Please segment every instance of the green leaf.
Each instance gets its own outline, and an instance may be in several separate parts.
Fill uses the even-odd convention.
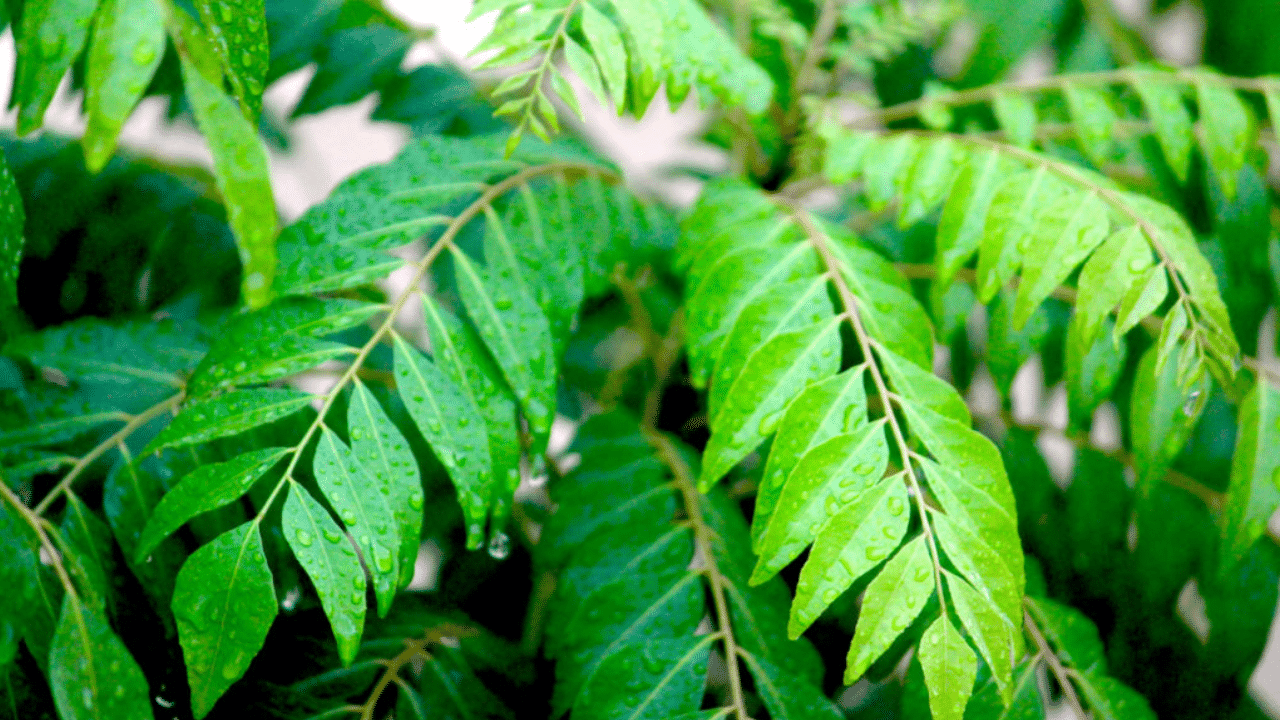
[[[968,424],[971,419],[967,404],[954,387],[941,378],[883,347],[877,347],[877,358],[894,391],[908,401],[930,407],[941,414],[963,424]]]
[[[762,294],[743,307],[725,338],[711,373],[711,386],[707,396],[707,412],[709,417],[716,417],[736,379],[740,376],[755,351],[782,333],[798,331],[833,316],[825,278],[819,277],[814,279],[791,281]]]
[[[874,142],[877,136],[871,133],[851,132],[835,123],[826,123],[819,126],[818,132],[826,144],[823,160],[823,174],[830,183],[837,185],[847,183],[861,172],[863,155]]]
[[[1059,198],[1042,211],[1033,233],[1019,241],[1024,255],[1022,275],[1013,316],[1014,327],[1023,327],[1035,310],[1072,272],[1099,245],[1106,239],[1110,226],[1106,206],[1096,193],[1091,191],[1081,194],[1070,194]]]
[[[1051,642],[1058,657],[1070,667],[1085,673],[1102,673],[1106,671],[1105,649],[1095,626],[1088,618],[1074,608],[1043,598],[1029,598],[1026,603],[1047,640]]]
[[[885,566],[867,588],[849,652],[844,677],[846,684],[851,684],[862,676],[871,663],[887,650],[894,641],[917,617],[934,590],[933,565],[924,535],[915,538],[902,547]]]
[[[884,421],[877,421],[852,433],[837,435],[809,450],[796,464],[788,476],[760,544],[758,563],[750,578],[751,584],[759,584],[770,578],[798,556],[819,534],[829,520],[879,482],[883,476],[889,460]]]
[[[230,99],[194,65],[189,55],[183,54],[181,60],[183,81],[197,124],[210,146],[218,189],[227,208],[228,221],[235,235],[243,268],[242,293],[250,308],[265,306],[270,299],[277,263],[275,243],[278,227],[278,218],[271,188],[267,152],[255,129]]]
[[[1091,345],[1086,345],[1081,336],[1088,321],[1078,311],[1068,323],[1065,358],[1065,376],[1070,419],[1073,425],[1083,428],[1090,426],[1094,410],[1109,398],[1117,383],[1124,368],[1128,350],[1126,342],[1112,342],[1112,321],[1108,318],[1102,328],[1102,336],[1095,339]]]
[[[398,586],[407,585],[412,578],[412,567],[417,557],[421,538],[423,494],[422,482],[417,463],[407,441],[365,385],[358,378],[353,380],[352,393],[348,407],[347,427],[351,440],[351,448],[357,458],[363,458],[362,465],[376,480],[380,488],[389,488],[392,507],[397,523],[397,531],[400,541],[396,553],[399,570]],[[487,460],[486,455],[480,455],[478,459]]]
[[[88,118],[83,140],[86,165],[92,173],[100,171],[112,157],[120,130],[141,97],[160,63],[165,47],[164,9],[158,0],[103,0],[95,16],[92,39],[88,48],[85,107]]]
[[[1143,276],[1132,286],[1123,298],[1116,314],[1116,323],[1113,329],[1113,338],[1115,342],[1143,319],[1156,311],[1167,297],[1169,289],[1168,275],[1163,265],[1157,265],[1147,269]]]
[[[1028,93],[1011,91],[997,93],[992,102],[992,109],[1001,128],[1011,143],[1024,148],[1031,148],[1034,144],[1037,121],[1037,116],[1034,101]]]
[[[148,685],[142,671],[121,640],[109,626],[102,610],[83,603],[70,595],[64,598],[60,618],[49,655],[49,682],[60,719],[77,720],[151,717],[151,706]]]
[[[435,365],[395,336],[395,363],[399,395],[414,422],[446,469],[455,486],[467,525],[467,545],[469,549],[478,549],[484,543],[484,532],[493,493],[500,489],[494,485],[490,458],[490,442],[485,423],[473,396],[461,390]]]
[[[1072,482],[1066,492],[1066,525],[1070,546],[1073,550],[1072,565],[1085,579],[1084,586],[1106,592],[1115,581],[1114,572],[1126,558],[1126,545],[1132,509],[1132,496],[1125,479],[1125,468],[1121,463],[1096,451],[1087,449],[1078,451]]]
[[[253,658],[262,647],[277,611],[273,580],[257,523],[249,522],[227,531],[199,549],[185,563],[178,575],[172,603],[190,687],[192,713],[199,720],[208,714],[219,697],[244,674]]]
[[[935,282],[943,286],[950,285],[959,269],[964,266],[978,249],[985,229],[989,209],[997,190],[1008,171],[1002,154],[991,150],[979,150],[971,155],[969,162],[964,164],[948,195],[939,220],[936,240],[937,254],[936,259],[937,273]]]
[[[564,39],[563,49],[565,58],[576,76],[585,84],[590,92],[602,103],[608,103],[609,97],[606,93],[601,75],[601,71],[595,59],[577,42],[573,38],[566,35]],[[584,5],[584,16],[585,9],[592,6]],[[494,91],[495,96],[501,93]],[[501,86],[495,90],[502,90]]]
[[[696,710],[701,703],[710,653],[711,636],[692,637],[664,640],[642,640],[625,645],[604,658],[584,686],[574,703],[573,716],[576,720],[592,719],[663,720],[685,712]]]
[[[14,96],[10,103],[19,107],[17,128],[19,135],[25,135],[41,127],[46,109],[64,75],[83,49],[98,0],[34,0],[22,7],[21,32],[15,32],[17,43],[18,65],[14,80]]]
[[[935,620],[924,633],[919,645],[920,661],[929,694],[929,705],[935,720],[962,720],[973,688],[977,667],[977,658],[947,617],[943,616]]]
[[[776,720],[837,720],[845,716],[841,709],[824,696],[818,687],[764,659],[752,654],[745,654],[743,659],[751,671],[755,686],[772,718]]]
[[[424,310],[435,366],[443,371],[457,389],[475,405],[483,418],[488,438],[489,462],[493,479],[489,483],[493,525],[503,526],[510,508],[509,498],[515,491],[520,481],[519,468],[520,447],[517,441],[516,404],[510,390],[501,379],[501,374],[475,331],[434,302],[424,298]]]
[[[788,626],[788,637],[797,638],[849,587],[860,577],[880,564],[902,541],[910,519],[909,502],[903,477],[900,473],[883,479],[833,516],[819,534],[800,574]]]
[[[290,451],[286,448],[269,448],[245,453],[227,462],[203,465],[190,472],[162,497],[143,530],[133,556],[140,564],[161,542],[193,517],[235,501],[243,495],[285,455]]]
[[[939,140],[923,143],[904,178],[897,222],[900,228],[907,228],[921,220],[944,201],[960,168],[970,161],[969,154],[948,137]]]
[[[1202,374],[1187,387],[1180,387],[1176,380],[1176,368],[1169,363],[1158,375],[1155,370],[1156,353],[1153,347],[1144,354],[1138,365],[1133,385],[1129,427],[1135,468],[1141,493],[1145,495],[1152,483],[1159,482],[1171,462],[1186,442],[1204,406],[1202,401],[1209,389],[1208,378]]]
[[[977,273],[978,298],[984,303],[989,302],[999,289],[1010,281],[1022,265],[1023,239],[1034,235],[1042,211],[1068,192],[1068,186],[1042,166],[1035,169],[1008,177],[998,188],[992,200],[980,246]]]
[[[787,478],[801,457],[817,445],[839,434],[853,432],[866,423],[866,397],[864,383],[865,365],[861,365],[824,380],[811,384],[789,405],[772,444],[758,490],[751,528],[753,549],[758,552],[772,514]]]
[[[169,605],[176,576],[186,556],[177,537],[161,543],[147,556],[152,562],[136,562],[136,550],[147,521],[166,488],[159,473],[150,470],[162,464],[154,458],[130,463],[124,462],[117,464],[107,476],[103,492],[103,510],[126,563],[142,585],[152,603],[152,607],[161,617],[167,630],[172,630],[173,623]]]
[[[122,384],[138,394],[154,390],[166,391],[183,386],[183,376],[193,368],[207,349],[202,331],[190,324],[171,321],[132,321],[109,323],[97,318],[81,318],[73,321],[14,338],[5,345],[5,354],[24,357],[38,367],[55,368],[75,382],[119,388]],[[129,386],[134,380],[152,387]]]
[[[1266,530],[1268,520],[1280,505],[1280,454],[1274,451],[1280,444],[1280,391],[1270,385],[1269,377],[1260,375],[1257,384],[1240,405],[1236,446],[1232,461],[1231,476],[1221,520],[1220,572],[1227,572],[1237,565]]]
[[[1237,177],[1246,160],[1246,156],[1253,143],[1256,128],[1250,112],[1233,88],[1210,75],[1206,74],[1196,80],[1195,84],[1200,117],[1200,143],[1206,159],[1228,199],[1235,197]]]
[[[1062,89],[1069,108],[1078,139],[1086,155],[1094,165],[1100,168],[1104,166],[1110,157],[1113,145],[1113,129],[1117,119],[1115,111],[1111,106],[1106,93],[1096,87],[1082,84],[1066,83]]]
[[[548,320],[529,295],[528,288],[515,284],[511,268],[500,264],[495,267],[477,266],[461,251],[451,246],[460,294],[479,332],[518,399],[535,434],[544,435],[549,431],[556,404],[555,397],[556,379],[554,354]],[[492,263],[501,261],[486,254],[487,259]]]
[[[264,0],[196,0],[195,4],[203,23],[206,27],[227,79],[249,123],[256,123],[261,110],[262,94],[267,77],[269,60],[266,16]]]
[[[1082,691],[1097,720],[1155,720],[1156,715],[1152,710],[1145,697],[1136,691],[1111,677],[1092,675],[1084,678],[1080,685]]]
[[[756,351],[730,389],[721,412],[710,420],[712,435],[705,451],[699,486],[704,491],[710,487],[773,432],[790,402],[809,384],[835,374],[839,361],[839,318],[834,318],[801,331],[779,335]]]
[[[1266,86],[1263,92],[1269,120],[1271,121],[1273,132],[1280,132],[1280,127],[1277,123],[1280,118],[1280,86],[1273,83]],[[1280,138],[1280,134],[1276,137]]]
[[[232,435],[269,423],[292,414],[310,403],[312,396],[294,390],[281,388],[260,388],[262,389],[236,391],[189,403],[159,435],[148,445],[143,454],[166,448],[197,444]]]
[[[25,213],[20,193],[3,152],[0,152],[0,310],[17,304],[16,285],[25,242],[23,231],[25,223]]]
[[[356,354],[356,349],[344,344],[321,340],[325,336],[365,323],[385,307],[375,304],[335,298],[286,297],[258,310],[233,317],[220,331],[218,339],[195,371],[188,385],[193,396],[205,395],[213,391],[267,382],[308,370],[324,362]]]
[[[91,587],[81,589],[97,607],[111,607],[110,602],[114,591],[112,585],[115,574],[112,534],[107,524],[96,515],[73,493],[67,493],[63,519],[59,527],[62,536],[74,552],[76,562],[81,565]]]
[[[1139,96],[1169,165],[1180,182],[1187,182],[1193,138],[1193,124],[1184,100],[1182,86],[1178,83],[1155,79],[1154,74],[1140,74],[1135,76],[1131,84]]]
[[[584,35],[590,45],[601,75],[617,112],[622,112],[626,102],[628,54],[619,31],[614,22],[599,11],[590,3],[583,3],[582,8],[582,27]],[[607,96],[601,95],[601,100],[605,101]]]
[[[944,570],[943,574],[956,614],[965,630],[978,649],[991,672],[1003,702],[1007,704],[1011,702],[1014,688],[1010,681],[1012,674],[1012,655],[1014,648],[1014,628],[1007,617],[976,589],[963,579]],[[928,647],[930,639],[927,631],[921,647]]]
[[[864,190],[868,203],[868,207],[874,212],[879,212],[891,201],[901,196],[906,174],[919,150],[920,142],[916,137],[904,133],[890,135],[886,137],[876,137],[865,151],[862,158],[862,171],[864,183]]]
[[[317,483],[345,526],[356,540],[373,579],[380,617],[385,617],[390,608],[399,581],[399,524],[396,517],[390,478],[378,478],[367,469],[362,460],[327,427],[323,427],[313,463]]]
[[[1133,225],[1114,232],[1083,265],[1077,285],[1076,315],[1080,322],[1079,342],[1086,347],[1093,344],[1107,316],[1145,275],[1153,264],[1152,251],[1139,225]]]
[[[311,579],[334,634],[340,660],[344,666],[349,666],[356,656],[364,623],[366,604],[366,578],[355,549],[348,538],[320,504],[305,488],[296,483],[290,483],[282,517],[284,536],[294,554]]]
[[[652,5],[661,13],[666,39],[666,52],[671,61],[666,79],[667,95],[673,107],[679,104],[688,88],[696,83],[700,90],[704,88],[728,106],[742,106],[750,115],[760,115],[767,109],[774,93],[774,84],[769,74],[744,53],[724,29],[709,17],[701,5],[693,0],[669,0]],[[621,9],[629,0],[612,0],[615,7]],[[635,14],[626,14],[623,18],[632,18]],[[704,104],[710,98],[701,98]]]

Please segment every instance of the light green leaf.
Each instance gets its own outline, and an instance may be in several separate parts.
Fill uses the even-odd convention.
[[[985,229],[989,209],[997,190],[1008,171],[1002,154],[991,150],[980,150],[973,153],[969,161],[964,164],[946,199],[938,225],[936,242],[937,250],[936,260],[937,274],[935,282],[943,286],[950,285],[959,269],[964,266],[978,249]]]
[[[49,662],[49,683],[59,717],[65,720],[114,720],[118,718],[151,718],[150,695],[146,678],[122,641],[109,626],[103,610],[93,607],[68,594],[63,600],[60,618],[50,651]]]
[[[818,133],[826,143],[825,152],[823,156],[823,174],[831,184],[838,185],[849,182],[861,173],[863,155],[874,142],[877,136],[873,133],[859,132],[852,132],[833,122],[828,122],[819,126]]]
[[[290,450],[286,448],[268,448],[245,453],[227,462],[201,465],[185,476],[168,492],[162,497],[143,530],[134,554],[135,562],[142,562],[161,542],[193,517],[235,501],[245,493]]]
[[[1106,671],[1106,656],[1104,647],[1096,627],[1084,614],[1072,607],[1039,597],[1028,597],[1026,603],[1034,619],[1046,638],[1053,646],[1056,655],[1068,666],[1084,673],[1100,674]]]
[[[1280,505],[1280,424],[1280,391],[1271,385],[1268,377],[1260,375],[1257,384],[1240,405],[1238,416],[1238,431],[1230,481],[1221,520],[1220,572],[1226,572],[1235,567],[1266,530],[1268,520]]]
[[[847,659],[847,665],[844,676],[845,684],[851,684],[862,676],[866,669],[888,649],[899,635],[916,619],[934,590],[934,568],[925,537],[921,535],[902,546],[867,588]]]
[[[511,268],[502,266],[488,267],[475,265],[462,251],[450,245],[459,291],[472,319],[519,401],[535,434],[544,435],[548,432],[556,405],[556,376],[550,328],[546,317],[528,294],[528,289],[514,283]],[[487,255],[490,262],[500,261]]]
[[[1143,319],[1156,311],[1167,297],[1169,289],[1168,276],[1164,265],[1157,265],[1147,269],[1144,275],[1131,287],[1122,300],[1116,314],[1116,324],[1113,330],[1113,337],[1116,342]]]
[[[1193,140],[1193,124],[1184,100],[1182,86],[1178,83],[1155,79],[1154,74],[1138,74],[1130,84],[1139,96],[1169,165],[1180,182],[1186,183]]]
[[[83,49],[98,0],[33,0],[22,7],[21,32],[16,32],[18,61],[11,104],[19,107],[17,127],[18,135],[25,135],[41,127],[46,109],[64,75]]]
[[[758,552],[772,514],[787,478],[801,457],[817,445],[841,433],[851,433],[866,424],[866,398],[864,380],[865,365],[859,365],[830,378],[811,384],[788,406],[770,450],[757,494],[751,529],[753,549]]]
[[[806,330],[778,335],[754,353],[731,388],[720,413],[710,420],[712,434],[705,451],[699,486],[704,492],[756,447],[775,430],[788,404],[809,384],[835,374],[839,363],[839,318],[834,318]]]
[[[771,718],[778,720],[838,720],[844,717],[842,710],[822,694],[821,689],[811,684],[804,679],[754,654],[748,653],[742,657],[751,672],[756,689],[769,712]]]
[[[943,570],[943,576],[957,616],[965,630],[978,649],[991,672],[1001,697],[1006,705],[1011,703],[1014,689],[1011,680],[1013,668],[1011,657],[1014,649],[1014,633],[1018,631],[992,602],[962,578]],[[926,641],[922,641],[922,647],[927,645],[928,633],[925,634]]]
[[[879,212],[891,201],[901,196],[906,177],[921,144],[914,136],[903,133],[874,138],[862,157],[862,172],[868,207],[874,212]]]
[[[261,111],[262,95],[267,77],[269,61],[265,0],[195,0],[195,5],[220,61],[224,72],[246,118],[255,124]]]
[[[396,335],[395,340],[395,362],[398,392],[410,416],[448,472],[455,486],[467,525],[467,545],[469,549],[477,549],[484,543],[484,532],[493,493],[499,490],[493,482],[489,437],[484,419],[472,395],[460,389],[436,366]],[[419,506],[422,502],[421,491],[417,489]],[[504,442],[514,442],[514,438],[508,438]],[[418,482],[415,471],[415,487]]]
[[[188,54],[182,54],[181,63],[184,86],[198,126],[209,143],[212,154],[217,185],[227,209],[228,221],[235,235],[243,268],[242,293],[250,308],[263,307],[271,299],[273,278],[276,272],[275,240],[278,228],[278,219],[270,183],[269,166],[265,146],[254,128],[230,99],[194,65]]]
[[[977,658],[948,618],[944,615],[935,620],[924,633],[919,645],[920,661],[929,695],[929,706],[935,720],[963,720],[966,705],[972,693],[977,670]]]
[[[374,476],[352,450],[345,445],[329,428],[323,427],[313,463],[317,483],[345,526],[356,540],[373,579],[380,617],[385,617],[393,600],[399,577],[398,567],[399,525],[396,518],[391,484]]]
[[[244,674],[253,658],[262,647],[277,611],[273,580],[257,523],[249,522],[223,533],[194,553],[179,572],[171,605],[176,620],[190,687],[192,712],[197,720],[207,715],[221,695]]]
[[[903,184],[897,223],[900,228],[907,228],[921,220],[944,201],[961,167],[967,165],[971,159],[965,149],[947,136],[937,140],[924,142],[906,174]]]
[[[1237,177],[1246,160],[1246,156],[1253,143],[1256,128],[1252,115],[1234,89],[1209,74],[1196,79],[1195,85],[1200,117],[1200,143],[1206,159],[1228,199],[1235,198]]]
[[[354,547],[325,509],[303,486],[291,481],[282,514],[283,534],[294,554],[311,579],[334,634],[339,658],[344,666],[350,666],[358,651],[366,612],[366,583],[365,574]]]
[[[1094,715],[1097,720],[1156,720],[1156,715],[1143,695],[1114,678],[1098,675],[1087,675],[1079,684],[1082,692]]]
[[[667,96],[673,108],[681,102],[689,88],[695,85],[708,91],[728,106],[742,106],[750,115],[760,115],[768,108],[774,92],[774,84],[769,74],[744,53],[725,30],[719,26],[695,0],[664,0],[653,5],[662,14],[667,54],[671,60],[666,78]],[[626,0],[612,0],[616,8],[627,4]],[[700,98],[705,104],[709,98]]]
[[[788,626],[788,637],[797,638],[857,579],[877,566],[901,543],[910,519],[909,501],[902,473],[883,478],[875,487],[866,491],[831,518],[819,534],[800,574]]]
[[[1102,335],[1094,340],[1091,345],[1086,345],[1081,336],[1087,320],[1078,311],[1069,322],[1067,332],[1064,371],[1071,422],[1077,427],[1086,428],[1090,426],[1094,410],[1111,395],[1124,368],[1127,355],[1127,342],[1116,343],[1111,338],[1112,321],[1107,317],[1102,328]]]
[[[939,413],[956,421],[967,425],[972,420],[967,405],[956,389],[944,380],[884,347],[876,347],[879,362],[893,390],[907,401],[923,405],[932,408]]]
[[[819,534],[829,520],[878,483],[883,476],[889,460],[889,453],[885,435],[885,422],[881,420],[863,427],[852,433],[837,435],[809,450],[796,464],[784,484],[760,545],[759,559],[750,579],[751,585],[759,584],[770,578],[798,556]]]
[[[1115,111],[1111,106],[1106,93],[1096,87],[1084,84],[1066,83],[1062,89],[1068,105],[1079,141],[1085,153],[1094,165],[1100,168],[1104,166],[1109,159],[1113,146],[1113,129],[1117,119]]]
[[[846,282],[858,301],[856,308],[863,326],[880,347],[886,347],[922,369],[931,370],[933,351],[933,326],[925,310],[909,290],[886,282],[868,272],[868,268],[858,266],[850,261],[853,257],[844,249],[832,247]],[[892,271],[896,277],[901,278],[896,271]]]
[[[618,29],[613,22],[590,3],[582,3],[582,27],[584,35],[590,45],[601,75],[608,89],[609,96],[600,95],[602,102],[611,97],[617,112],[622,113],[626,103],[627,77],[627,65],[628,61],[626,49]]]
[[[793,281],[778,286],[758,296],[744,307],[733,323],[721,347],[720,354],[715,360],[710,389],[707,396],[707,415],[715,418],[724,403],[734,380],[742,373],[752,354],[764,344],[783,333],[802,330],[807,326],[819,323],[833,315],[825,278],[818,277],[813,279]]]
[[[120,130],[150,82],[165,50],[164,9],[158,0],[103,0],[95,16],[92,40],[88,48],[85,105],[87,124],[83,139],[86,165],[91,172],[99,172],[113,155]]]
[[[811,246],[802,243],[781,246],[772,243],[738,249],[723,256],[702,275],[696,275],[697,267],[690,270],[691,291],[686,302],[686,344],[688,349],[691,381],[700,388],[711,374],[728,334],[747,305],[758,298],[780,290],[785,284],[794,291],[800,287],[794,281],[811,279],[818,274],[817,258]]]
[[[1028,92],[998,92],[993,99],[992,108],[999,125],[1011,143],[1026,148],[1031,148],[1034,142],[1037,122],[1037,116],[1033,98]]]
[[[1079,341],[1083,346],[1092,346],[1106,318],[1133,286],[1138,283],[1153,264],[1152,251],[1139,225],[1132,225],[1115,232],[1104,242],[1082,268],[1077,285],[1076,315],[1080,322]]]
[[[391,505],[397,522],[397,531],[400,541],[396,553],[399,570],[398,586],[407,585],[412,578],[412,567],[418,555],[423,518],[422,511],[423,500],[422,483],[417,463],[407,441],[363,382],[356,378],[353,383],[348,409],[347,429],[351,440],[351,449],[363,466],[376,480],[380,488],[389,488]],[[405,376],[397,374],[397,388],[401,387],[400,380]],[[487,460],[487,455],[481,454],[480,459]]]
[[[635,114],[642,114],[665,79],[665,74],[662,69],[666,52],[662,15],[654,0],[610,0],[610,4],[617,13],[627,39],[627,50],[630,58],[631,92],[630,103]]]
[[[510,510],[512,496],[520,481],[518,465],[520,454],[516,422],[516,404],[499,371],[475,331],[430,299],[424,297],[424,312],[430,337],[434,363],[479,410],[486,429],[492,478],[489,482],[493,525],[502,527]],[[468,537],[473,532],[469,526]]]
[[[1272,126],[1273,133],[1280,133],[1280,90],[1280,85],[1273,83],[1267,85],[1263,92],[1268,116]],[[1276,136],[1280,140],[1280,134]]]
[[[192,445],[240,433],[285,417],[308,405],[313,396],[293,390],[281,388],[263,388],[259,389],[236,391],[187,404],[174,420],[148,445],[143,454],[169,447]]]
[[[563,49],[565,58],[576,76],[586,85],[589,91],[603,103],[608,102],[609,97],[606,93],[600,70],[595,59],[579,44],[573,38],[565,35]],[[508,90],[507,83],[514,78],[509,78],[503,84],[496,88],[493,94],[498,95]],[[520,86],[513,82],[509,90],[515,90]],[[528,81],[522,78],[520,85]],[[591,6],[587,4],[584,8]]]
[[[1015,327],[1022,328],[1030,318],[1032,314],[1057,286],[1066,280],[1078,264],[1106,239],[1110,226],[1107,208],[1096,192],[1090,191],[1080,194],[1071,194],[1060,197],[1042,211],[1032,234],[1020,239],[1020,250],[1023,255],[1023,270],[1013,317]]]
[[[16,285],[25,242],[23,231],[25,223],[25,213],[21,196],[3,153],[0,151],[0,310],[17,304]]]
[[[1069,190],[1066,184],[1042,166],[1035,169],[1008,177],[1000,186],[993,197],[980,247],[977,274],[978,297],[984,303],[990,302],[998,290],[1011,280],[1022,264],[1023,239],[1034,235],[1041,212]]]
[[[1161,324],[1161,331],[1157,341],[1157,360],[1156,369],[1158,373],[1178,347],[1184,333],[1188,329],[1189,323],[1188,315],[1183,302],[1178,301],[1174,304],[1166,315]]]
[[[585,684],[574,703],[572,715],[576,720],[662,720],[697,709],[702,699],[711,647],[710,636],[677,639],[641,640],[622,646],[604,658]]]

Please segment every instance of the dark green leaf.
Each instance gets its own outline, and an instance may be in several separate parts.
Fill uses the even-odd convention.
[[[246,116],[251,123],[256,122],[261,109],[261,97],[267,75],[269,59],[267,29],[264,0],[197,0],[195,4],[219,58],[228,81]]]
[[[756,688],[772,718],[776,720],[837,720],[844,717],[841,709],[824,696],[819,688],[799,677],[754,654],[746,654],[743,659],[751,671]]]
[[[16,284],[25,243],[23,232],[25,217],[22,199],[7,161],[0,152],[0,310],[17,304]]]
[[[18,66],[14,81],[14,97],[11,102],[19,107],[18,134],[25,135],[41,127],[46,109],[64,75],[84,46],[98,0],[34,0],[22,7],[21,32],[14,32],[17,39]]]
[[[1266,530],[1268,521],[1280,504],[1280,454],[1274,451],[1280,447],[1280,391],[1271,386],[1269,378],[1260,374],[1256,387],[1245,398],[1239,408],[1237,441],[1232,461],[1232,470],[1221,521],[1222,535],[1219,566],[1222,571],[1228,571],[1246,555],[1251,547]]]
[[[159,0],[103,0],[95,16],[92,40],[88,50],[85,107],[88,118],[83,140],[86,166],[93,172],[99,172],[113,155],[120,130],[150,82],[163,55],[165,42],[164,9]]]
[[[1253,143],[1256,130],[1251,113],[1233,88],[1207,73],[1196,81],[1195,85],[1200,116],[1200,141],[1206,159],[1225,195],[1229,198],[1235,197],[1237,176],[1245,161],[1247,152]]]
[[[287,416],[306,406],[311,400],[312,396],[294,390],[281,388],[263,388],[261,389],[236,391],[187,404],[173,421],[145,450],[144,454],[168,447],[177,447],[207,442],[214,439],[237,434]]]
[[[60,619],[49,655],[49,681],[60,717],[64,720],[113,720],[117,718],[143,718],[152,716],[147,680],[123,643],[110,627],[101,609],[84,603],[71,595],[64,597]]]
[[[697,709],[703,694],[711,642],[710,636],[692,637],[663,640],[643,640],[625,645],[605,657],[582,689],[574,705],[573,716],[576,720],[592,718],[607,719],[624,718],[628,720],[662,720]]]
[[[1104,673],[1106,668],[1105,650],[1095,625],[1085,616],[1075,609],[1044,598],[1027,598],[1027,604],[1035,620],[1061,660],[1070,667],[1084,673]]]

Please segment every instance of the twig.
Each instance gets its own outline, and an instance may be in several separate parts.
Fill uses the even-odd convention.
[[[398,674],[400,668],[419,657],[431,658],[426,648],[439,642],[446,637],[471,637],[478,634],[474,628],[446,623],[434,628],[428,629],[420,639],[404,639],[405,649],[393,658],[383,661],[386,669],[379,678],[365,703],[361,707],[348,706],[353,712],[358,711],[362,720],[371,720],[379,699],[389,685],[400,681]]]
[[[97,459],[114,446],[123,445],[123,441],[140,428],[155,418],[176,408],[183,400],[184,392],[179,392],[134,416],[123,426],[109,437],[101,442],[78,460],[71,469],[34,509],[34,513],[38,515],[43,514],[54,500],[63,492]]]
[[[1083,707],[1070,679],[1070,672],[1064,667],[1040,630],[1030,612],[1024,608],[1024,627],[1037,647],[1039,654],[1044,657],[1051,672],[1057,680],[1069,705],[1079,720],[1085,720],[1088,716]]]

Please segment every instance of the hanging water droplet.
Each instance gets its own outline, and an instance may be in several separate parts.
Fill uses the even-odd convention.
[[[1182,408],[1183,415],[1192,416],[1197,411],[1202,391],[1196,390],[1190,393]]]
[[[488,541],[487,550],[488,554],[495,559],[500,560],[505,559],[510,553],[511,545],[509,536],[504,532],[500,530],[493,533]]]

